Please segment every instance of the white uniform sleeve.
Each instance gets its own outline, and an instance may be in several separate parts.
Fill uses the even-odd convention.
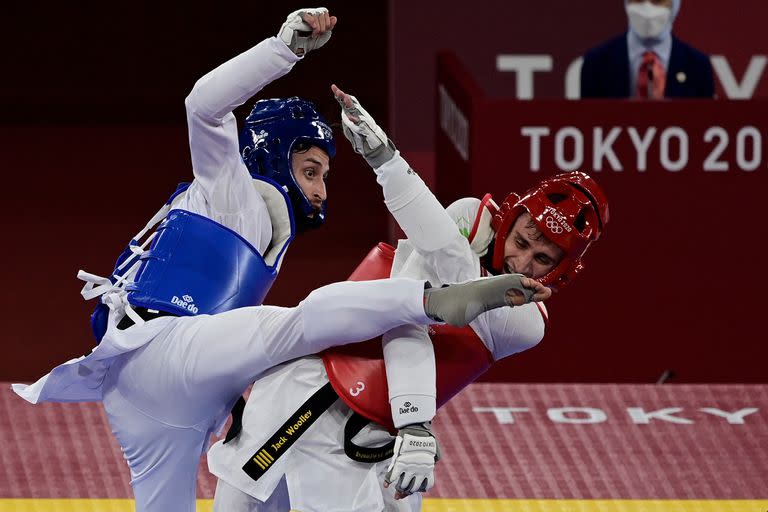
[[[479,261],[460,232],[456,222],[451,218],[426,185],[397,152],[394,158],[375,170],[378,182],[383,188],[385,204],[408,237],[407,244],[400,244],[413,250],[402,265],[398,264],[393,276],[404,276],[427,279],[435,286],[463,281],[479,276]],[[383,347],[391,410],[395,426],[399,428],[408,424],[430,421],[434,416],[436,409],[436,372],[433,347],[426,331],[422,326],[403,326],[384,335]]]
[[[237,126],[232,110],[241,105],[272,81],[288,73],[299,58],[291,52],[285,44],[275,36],[261,42],[252,48],[221,65],[198,80],[185,101],[187,112],[193,169],[196,178],[208,192],[215,190],[215,182],[224,175],[245,171],[244,165],[237,165],[240,161]]]
[[[251,184],[251,177],[240,156],[237,123],[232,111],[274,80],[288,73],[299,59],[282,41],[274,37],[265,40],[249,50],[224,63],[198,80],[186,100],[186,105],[192,166],[195,179],[187,193],[188,199],[182,207],[211,218],[237,231],[263,252],[272,237],[266,204]],[[263,219],[255,227],[244,215],[252,219]]]
[[[442,206],[419,176],[410,167],[397,151],[392,159],[376,169],[377,179],[383,190],[385,204],[416,250],[427,252],[441,249],[457,238],[461,236],[456,225],[446,213]]]

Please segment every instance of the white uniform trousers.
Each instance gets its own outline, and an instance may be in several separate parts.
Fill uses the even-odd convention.
[[[206,448],[210,434],[222,423],[235,400],[257,376],[274,365],[337,345],[369,339],[403,323],[434,323],[424,314],[423,301],[424,281],[394,279],[380,281],[335,283],[312,292],[299,306],[292,308],[266,306],[243,308],[215,315],[173,318],[151,341],[134,351],[114,358],[103,383],[103,401],[112,430],[119,442],[130,467],[137,510],[143,512],[191,512],[195,510],[195,484],[199,458]]]

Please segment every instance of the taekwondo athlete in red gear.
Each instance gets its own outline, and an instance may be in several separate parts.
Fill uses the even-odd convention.
[[[99,343],[89,355],[65,362],[32,385],[15,384],[12,389],[29,402],[101,401],[130,468],[137,511],[192,511],[195,507],[195,483],[200,455],[205,452],[210,434],[222,425],[234,402],[257,375],[273,365],[324,349],[333,344],[363,340],[406,322],[429,323],[445,316],[460,324],[478,313],[467,305],[475,293],[488,308],[504,305],[507,283],[486,281],[461,290],[425,290],[424,280],[395,280],[373,283],[341,283],[316,290],[296,308],[258,306],[277,274],[283,255],[297,228],[318,226],[324,219],[325,188],[322,180],[335,149],[330,130],[311,104],[297,98],[258,101],[245,124],[242,157],[233,109],[288,71],[309,52],[327,43],[336,20],[323,8],[292,12],[276,37],[269,38],[199,79],[186,101],[194,182],[181,188],[134,239],[120,257],[111,278],[102,278],[81,271],[84,297],[101,299],[91,322]],[[157,222],[158,228],[141,243]]]
[[[467,197],[454,203],[446,210],[468,236],[472,249],[478,252],[483,269],[495,273],[506,271],[520,271],[555,289],[562,289],[584,269],[582,258],[588,247],[599,237],[608,218],[607,202],[601,188],[584,173],[568,173],[546,179],[520,197],[511,193],[498,209],[488,195],[482,200]],[[436,404],[438,408],[488,369],[495,361],[531,347],[515,343],[497,328],[503,324],[492,321],[499,316],[490,311],[462,330],[435,326],[428,328],[434,346],[437,375]],[[367,360],[363,366],[358,356],[364,347],[360,346],[354,353],[341,347],[329,349],[324,357],[329,377],[337,390],[345,390],[353,378],[371,384],[371,389],[378,389],[375,382],[389,382],[389,397],[371,394],[364,401],[347,393],[340,393],[350,407],[365,417],[387,426],[388,403],[393,404],[391,412],[396,420],[393,388],[412,392],[425,388],[418,376],[426,370],[417,366],[406,351],[398,352],[386,348],[380,361]],[[427,464],[430,460],[423,449],[414,450],[412,467],[398,459],[396,445],[395,456],[389,464],[381,463],[385,482],[395,482],[396,493],[385,492],[386,510],[420,510],[421,496],[419,482],[428,488],[433,482],[433,468]],[[541,252],[543,244],[555,242],[562,253],[554,260],[550,251]],[[393,500],[411,495],[409,508]],[[548,315],[542,304],[536,304],[545,323]],[[396,269],[397,259],[391,275],[404,276]],[[369,276],[359,268],[359,278],[364,279]],[[409,327],[401,326],[394,329],[397,333]],[[400,356],[399,363],[392,356]],[[399,341],[389,340],[390,345]]]
[[[381,510],[386,504],[408,506],[414,499],[396,504],[391,495],[383,496],[380,480],[389,463],[362,464],[347,457],[341,449],[344,430],[354,410],[367,395],[382,390],[384,385],[383,364],[378,367],[380,374],[372,376],[372,386],[352,379],[347,387],[334,385],[334,390],[343,398],[322,411],[315,425],[285,451],[280,445],[265,445],[265,440],[308,399],[336,378],[333,367],[317,358],[308,357],[271,369],[256,382],[243,416],[243,431],[229,443],[216,443],[209,453],[209,469],[220,478],[213,507],[218,511],[273,510]],[[363,121],[365,143],[344,131],[376,171],[377,179],[384,189],[385,202],[406,233],[416,240],[400,241],[394,274],[405,271],[426,273],[438,283],[459,281],[478,276],[482,270],[478,253],[485,254],[494,243],[511,244],[510,250],[501,252],[500,272],[515,265],[543,275],[542,268],[553,270],[558,262],[580,260],[580,254],[568,253],[545,238],[537,227],[540,223],[521,213],[526,207],[516,203],[503,207],[503,213],[487,201],[472,199],[474,207],[461,206],[449,208],[458,219],[452,219],[392,146],[367,113],[356,103],[354,116]],[[544,314],[533,304],[503,310],[512,316],[493,316],[494,311],[483,313],[472,324],[476,344],[469,347],[477,352],[478,342],[481,350],[479,361],[491,362],[534,346],[544,334]],[[352,438],[356,446],[372,446],[393,440],[386,427],[370,422]],[[592,223],[582,236],[597,238],[595,206],[585,197],[579,196],[586,202],[579,210]],[[529,219],[496,237],[493,229],[508,223],[508,214],[514,211],[513,221]],[[256,478],[245,471],[252,456],[264,466]],[[430,389],[415,393],[440,398],[433,378]],[[456,227],[472,226],[472,244]],[[265,463],[260,447],[280,455]],[[569,202],[576,191],[564,185],[566,194],[557,200]],[[384,394],[378,406],[390,415],[388,398]],[[539,283],[536,295],[547,298],[551,292]],[[418,374],[407,391],[424,387]],[[414,364],[416,349],[407,351],[407,365]],[[425,473],[432,471],[435,450],[426,455],[432,458]],[[459,389],[473,379],[450,383]],[[594,181],[579,172],[573,179]],[[367,278],[381,276],[367,270]],[[336,476],[332,479],[324,478],[330,471]],[[458,390],[447,389],[449,395],[445,400]],[[412,341],[421,342],[418,333]],[[417,364],[419,374],[425,366]]]
[[[582,268],[581,257],[592,242],[598,238],[608,217],[607,201],[600,187],[586,174],[572,173],[545,180],[521,199],[510,193],[499,209],[488,195],[482,201],[470,198],[458,201],[448,208],[451,223],[431,193],[418,193],[406,184],[412,182],[412,172],[395,172],[380,161],[392,162],[394,147],[374,121],[355,99],[334,87],[334,94],[343,100],[342,120],[347,137],[376,171],[378,181],[384,189],[385,202],[409,238],[398,245],[391,276],[419,276],[441,283],[450,282],[449,273],[472,267],[474,274],[450,276],[454,281],[476,276],[477,263],[460,260],[461,251],[451,247],[457,239],[455,225],[460,224],[474,254],[481,256],[480,268],[494,273],[517,272],[530,276],[555,289],[565,287]],[[426,442],[432,436],[429,422],[435,411],[434,362],[431,342],[414,326],[401,326],[382,336],[390,409],[383,408],[384,400],[374,403],[374,393],[351,395],[350,385],[362,381],[357,349],[350,367],[342,354],[350,352],[343,348],[327,350],[324,359],[331,383],[350,407],[377,423],[399,429],[392,458],[384,475],[385,487],[394,482],[394,498],[427,490],[434,484],[433,465],[439,454],[439,444]],[[466,331],[472,331],[485,343],[473,345],[481,350],[468,350],[473,337],[459,332],[449,334],[439,327],[431,328],[433,341],[454,337],[454,343],[438,346],[438,362],[444,369],[438,380],[437,405],[441,405],[487,369],[493,361],[529,348],[521,344],[502,343],[513,338],[502,335],[509,324],[484,320],[500,316],[492,312],[478,318]],[[503,313],[506,318],[529,309],[533,314],[528,318],[545,319],[546,312],[540,304],[541,316],[537,315],[535,306],[530,304]],[[513,324],[518,327],[536,324],[517,318]],[[462,361],[463,368],[457,372],[456,361]],[[467,340],[464,345],[456,344],[455,339]],[[538,342],[544,334],[541,335],[530,337]],[[371,373],[369,383],[378,382]],[[361,271],[358,278],[370,277]],[[391,412],[393,423],[387,421]]]

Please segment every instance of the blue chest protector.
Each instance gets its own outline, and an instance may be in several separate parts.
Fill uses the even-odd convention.
[[[283,189],[266,178],[258,177],[256,185],[271,193],[263,194],[272,218],[273,232],[272,243],[264,256],[238,233],[206,217],[182,209],[171,209],[156,229],[150,248],[140,254],[138,268],[132,280],[125,286],[128,301],[132,306],[167,312],[179,316],[217,313],[245,306],[260,305],[276,278],[283,255],[295,235],[295,227],[289,200]],[[100,341],[107,329],[108,308],[101,302],[92,315],[91,322],[95,337]],[[133,240],[117,260],[116,269],[133,253],[131,246],[136,246],[137,241]],[[179,187],[169,201],[168,206],[187,186]],[[281,214],[280,221],[276,221],[276,210]],[[115,281],[117,270],[110,279]]]
[[[140,255],[141,264],[133,282],[126,287],[129,303],[134,306],[169,312],[179,316],[217,313],[241,307],[261,304],[277,276],[277,268],[266,264],[263,257],[256,249],[237,233],[208,218],[183,210],[171,210],[157,229],[157,234],[149,250]]]

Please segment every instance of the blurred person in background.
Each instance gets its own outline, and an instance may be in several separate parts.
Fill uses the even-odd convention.
[[[709,56],[684,43],[672,34],[673,24],[679,12],[681,0],[624,0],[629,26],[628,31],[586,52],[581,72],[581,98],[636,98],[651,99],[674,98],[713,98],[715,93],[713,72]]]

